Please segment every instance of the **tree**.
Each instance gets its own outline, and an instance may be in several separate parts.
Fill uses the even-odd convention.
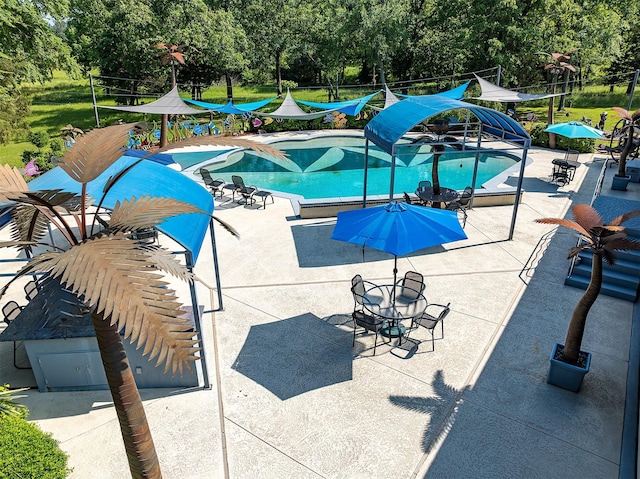
[[[58,1],[45,0],[41,2],[5,0],[0,0],[0,43],[2,47],[0,54],[0,144],[6,144],[10,141],[23,136],[28,132],[28,123],[25,119],[29,113],[30,100],[23,95],[20,87],[23,82],[41,82],[51,78],[54,70],[59,69],[71,74],[76,73],[76,65],[70,54],[70,49],[55,33],[50,24],[45,20],[45,16],[55,19],[61,19],[65,14],[68,5],[66,1]]]
[[[620,225],[630,219],[640,215],[640,210],[636,210],[620,216],[605,224],[599,213],[591,206],[584,204],[577,204],[572,209],[574,221],[560,218],[543,218],[534,220],[539,223],[560,225],[571,229],[578,233],[581,243],[569,250],[568,258],[574,258],[584,251],[590,251],[593,255],[591,276],[589,284],[585,292],[577,304],[572,314],[565,341],[563,353],[563,361],[572,364],[578,364],[579,356],[588,313],[598,296],[602,285],[602,277],[603,259],[611,266],[615,261],[614,251],[619,250],[640,250],[640,243],[626,237],[626,229]]]
[[[568,62],[571,58],[568,54],[552,53],[541,52],[539,53],[547,56],[549,60],[544,64],[543,69],[550,74],[550,85],[551,89],[550,92],[552,95],[556,94],[557,83],[560,76],[567,70],[574,72],[576,71],[575,67]],[[554,122],[554,102],[555,96],[551,96],[549,100],[548,116],[547,123],[552,125]]]
[[[51,307],[63,288],[75,295],[75,300],[66,300],[64,308],[72,315],[89,311],[118,418],[131,472],[132,478],[160,478],[161,474],[157,456],[143,407],[119,332],[123,331],[129,340],[145,347],[144,352],[174,374],[190,368],[196,357],[197,349],[190,323],[181,316],[180,303],[164,277],[163,272],[189,283],[195,279],[166,249],[137,240],[135,233],[157,226],[167,218],[182,214],[207,214],[192,205],[175,199],[142,197],[117,203],[104,229],[94,230],[99,223],[96,212],[90,213],[86,186],[122,155],[121,149],[133,125],[125,124],[94,130],[78,138],[74,146],[65,153],[60,161],[60,167],[83,187],[80,195],[59,190],[47,191],[30,191],[18,170],[7,167],[0,168],[0,201],[14,203],[12,240],[0,246],[17,247],[30,252],[43,243],[49,223],[55,225],[69,244],[66,249],[56,245],[45,245],[54,250],[34,256],[0,292],[0,297],[18,277],[41,272],[45,274],[38,296]],[[277,149],[245,139],[201,136],[187,140],[181,145],[198,144],[233,144],[284,157]],[[109,180],[105,193],[126,173],[126,169]],[[55,302],[58,308],[47,308],[48,314],[60,316],[60,302]]]

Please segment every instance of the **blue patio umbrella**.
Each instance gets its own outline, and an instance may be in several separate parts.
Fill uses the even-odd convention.
[[[407,204],[403,202],[392,202],[384,205],[342,212],[338,213],[336,225],[332,234],[331,238],[337,240],[365,246],[390,253],[395,256],[394,269],[394,285],[397,279],[397,257],[430,247],[468,238],[458,221],[457,212]]]
[[[548,125],[544,132],[554,133],[572,139],[584,138],[599,139],[601,138],[604,132],[588,125],[586,125],[578,121],[574,121],[570,122]]]

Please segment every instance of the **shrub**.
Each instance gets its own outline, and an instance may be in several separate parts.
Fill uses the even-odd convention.
[[[65,479],[71,471],[67,466],[67,456],[59,447],[57,442],[50,435],[45,433],[34,424],[20,417],[12,416],[1,416],[0,421],[0,479],[8,478],[39,479]]]
[[[536,146],[549,148],[549,141],[548,134],[543,130],[546,128],[544,125],[538,124],[532,128],[530,134],[532,141],[532,145]]]
[[[39,149],[42,149],[50,145],[50,137],[46,131],[37,131],[39,132],[34,132],[29,135],[29,141],[33,144]]]

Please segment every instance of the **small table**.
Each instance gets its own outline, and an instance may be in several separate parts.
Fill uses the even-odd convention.
[[[436,203],[449,203],[455,200],[459,197],[459,192],[453,189],[448,188],[444,187],[440,187],[440,194],[434,194],[432,185],[431,187],[420,187],[416,189],[415,193],[418,197],[424,201],[430,201]]]
[[[559,159],[555,159],[551,162],[554,166],[552,174],[552,179],[561,178],[565,178],[567,183],[573,180],[575,174],[575,170],[580,166],[579,162],[573,160]]]
[[[402,337],[406,331],[406,327],[399,322],[405,319],[412,319],[420,315],[426,310],[428,303],[424,295],[415,291],[411,291],[411,297],[401,295],[403,291],[402,286],[397,285],[383,285],[375,286],[366,291],[364,295],[364,306],[372,315],[384,318],[390,321],[389,325],[384,327],[380,331],[382,335],[389,337]]]

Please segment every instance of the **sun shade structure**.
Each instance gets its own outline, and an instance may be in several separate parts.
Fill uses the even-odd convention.
[[[365,144],[365,154],[363,206],[366,207],[366,197],[369,142],[372,142],[391,156],[390,188],[389,199],[394,200],[394,179],[397,157],[403,154],[403,145],[412,144],[412,140],[416,140],[416,133],[412,137],[406,135],[414,128],[421,125],[426,126],[430,118],[443,116],[446,111],[449,116],[454,113],[459,118],[465,118],[456,127],[456,140],[461,151],[472,151],[476,157],[472,188],[476,190],[475,182],[480,153],[490,151],[516,149],[523,151],[509,239],[512,239],[520,196],[526,156],[531,140],[523,126],[505,114],[495,110],[454,99],[439,94],[408,98],[392,105],[375,116],[364,128]],[[432,145],[446,145],[451,143],[447,138],[428,141]],[[497,146],[491,148],[485,146],[492,142]]]
[[[235,104],[231,101],[225,104],[218,104],[186,99],[184,101],[191,104],[204,108],[208,111],[213,111],[230,114],[236,114],[253,113],[254,111],[266,106],[273,101],[277,99],[277,97],[273,97],[268,99],[249,103]]]
[[[318,112],[308,113],[301,109],[300,107],[291,95],[288,90],[283,102],[275,111],[267,113],[263,112],[253,112],[254,114],[266,117],[277,119],[309,120],[324,117],[327,113],[331,113],[333,111],[337,111],[337,109],[331,110],[325,110]]]
[[[450,90],[445,91],[431,95],[407,95],[399,94],[398,96],[402,98],[417,98],[434,96],[440,96],[453,99],[460,100],[464,97],[464,94],[471,81],[468,81],[463,84]]]
[[[210,230],[216,279],[216,285],[218,292],[219,307],[222,308],[213,222],[210,216],[214,209],[213,198],[206,189],[181,173],[161,165],[155,162],[129,156],[123,156],[115,162],[96,179],[87,184],[87,193],[95,199],[102,196],[105,185],[110,178],[127,167],[134,165],[110,190],[105,199],[102,206],[112,210],[117,201],[129,200],[133,197],[149,196],[174,198],[192,204],[208,214],[184,214],[169,218],[156,228],[171,238],[183,247],[186,265],[190,271],[194,268],[208,229]],[[81,193],[81,184],[67,175],[59,166],[28,183],[30,191],[59,189],[75,193]],[[192,283],[190,289],[195,324],[200,342],[202,329],[195,287]],[[209,382],[203,345],[201,342],[203,372],[205,387],[209,387]]]
[[[323,103],[317,102],[312,102],[297,100],[298,103],[317,109],[325,109],[331,111],[335,111],[353,116],[357,116],[367,103],[380,93],[379,91],[372,94],[355,99],[338,102]]]
[[[430,247],[468,238],[458,220],[456,213],[452,211],[416,206],[394,201],[385,205],[347,211],[338,213],[336,225],[330,238],[337,240],[364,246],[393,254],[395,259],[394,268],[394,285],[397,278],[397,257]]]
[[[474,73],[475,76],[481,88],[481,96],[473,98],[479,100],[509,103],[513,102],[515,103],[525,101],[535,100],[564,95],[566,93],[546,94],[528,94],[503,88],[487,81],[483,79]]]
[[[98,107],[128,112],[165,115],[179,114],[184,115],[193,115],[197,114],[208,113],[209,110],[196,109],[185,103],[179,95],[177,85],[170,92],[158,99],[150,103],[142,105],[124,106],[109,106],[97,105]]]

